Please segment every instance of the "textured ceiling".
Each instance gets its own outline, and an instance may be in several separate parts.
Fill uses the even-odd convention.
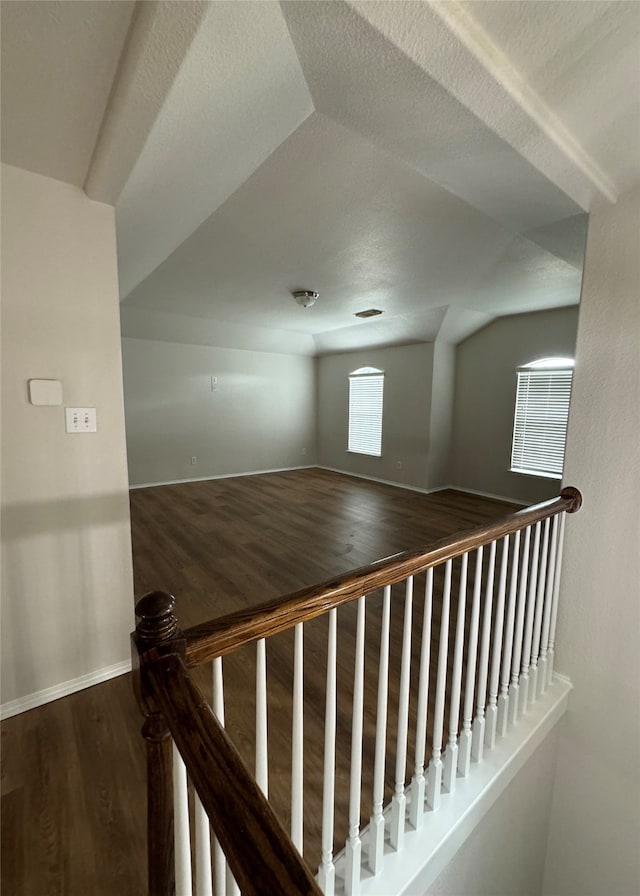
[[[87,9],[87,4],[46,0],[46,2],[3,2],[1,7],[2,109],[2,161],[20,167],[80,186],[84,184],[134,9],[134,2],[95,2]]]
[[[143,337],[308,354],[439,338],[456,341],[497,315],[578,302],[587,211],[640,181],[639,95],[640,3],[492,2],[457,3],[422,0],[189,3],[59,2],[2,3],[3,161],[84,186],[91,197],[116,204],[123,333]],[[294,288],[318,289],[322,296],[311,309],[299,308],[289,294]],[[352,314],[373,305],[385,311],[381,318],[361,322]]]
[[[548,107],[563,123],[580,145],[585,146],[596,165],[609,174],[617,191],[621,193],[634,186],[638,179],[638,156],[640,152],[640,10],[638,2],[601,2],[594,0],[577,4],[560,0],[541,0],[535,3],[512,0],[484,0],[462,4],[502,51],[511,57],[522,76]]]

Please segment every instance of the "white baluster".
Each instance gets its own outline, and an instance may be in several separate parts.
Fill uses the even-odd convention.
[[[293,713],[292,738],[291,829],[291,838],[301,855],[303,851],[303,623],[295,625],[294,652]]]
[[[191,896],[192,890],[191,858],[187,780],[186,767],[174,742],[173,747],[173,778],[174,812],[175,878],[175,890],[176,896]]]
[[[543,613],[538,683],[540,695],[544,693],[547,685],[547,657],[553,599],[556,557],[558,541],[559,518],[557,514],[553,519],[551,541],[549,549],[549,564],[545,592],[545,605]]]
[[[413,577],[409,577],[406,582],[403,635],[397,732],[395,778],[395,790],[392,800],[390,835],[391,846],[399,852],[404,846],[405,820],[406,807],[405,786],[410,681],[412,613]]]
[[[520,569],[520,577],[517,602],[517,610],[513,648],[511,676],[511,683],[509,689],[509,720],[512,725],[518,722],[520,706],[519,702],[520,698],[519,677],[522,652],[522,646],[527,590],[529,553],[530,543],[530,525],[525,530],[522,562]]]
[[[448,560],[445,566],[444,584],[443,588],[439,647],[434,714],[434,724],[432,754],[429,765],[427,787],[427,803],[434,812],[439,808],[441,797],[443,764],[441,759],[445,701],[447,663],[452,561]]]
[[[324,757],[322,836],[322,858],[318,873],[318,882],[325,896],[333,896],[335,889],[335,869],[333,857],[335,779],[336,717],[336,675],[337,653],[337,608],[329,611],[326,687]]]
[[[424,815],[425,787],[424,765],[426,749],[426,738],[431,642],[432,599],[433,591],[433,568],[429,568],[426,575],[425,594],[423,613],[417,711],[415,759],[415,769],[411,786],[411,799],[409,815],[411,824],[416,830],[422,828]]]
[[[498,590],[496,604],[495,626],[494,630],[489,688],[489,698],[486,713],[485,744],[491,750],[495,745],[498,712],[497,701],[504,620],[504,612],[509,542],[509,535],[503,537]]]
[[[458,772],[464,778],[469,774],[471,758],[472,736],[471,726],[473,715],[473,704],[478,640],[482,578],[483,547],[481,545],[476,552],[476,559],[474,585],[466,669],[465,696],[464,700],[462,729],[460,734],[458,754]]]
[[[463,654],[465,629],[464,625],[465,621],[468,560],[468,554],[464,553],[461,558],[460,582],[458,600],[456,631],[454,650],[452,682],[449,712],[449,738],[445,753],[443,776],[443,785],[450,793],[455,790],[458,752],[457,733],[459,718],[461,690]]]
[[[369,855],[368,862],[370,870],[376,875],[381,871],[384,852],[384,837],[385,825],[383,813],[385,760],[386,754],[386,738],[388,691],[389,644],[391,586],[385,586],[383,596],[379,661],[375,752],[373,796],[373,810],[370,821]]]
[[[555,567],[553,598],[549,643],[549,647],[547,659],[547,683],[551,684],[553,676],[554,652],[557,618],[559,593],[563,548],[565,523],[566,513],[563,511],[560,515],[560,529],[558,537],[557,552]]]
[[[518,570],[520,535],[520,531],[516,531],[514,539],[509,595],[505,628],[500,686],[500,695],[498,699],[498,718],[497,723],[498,733],[502,736],[506,735],[508,717],[510,670],[513,645],[513,639],[518,578]]]
[[[530,670],[529,698],[530,706],[538,697],[538,664],[541,636],[542,618],[546,580],[550,522],[549,518],[545,518],[542,542],[542,549],[539,569],[537,587],[536,605],[532,643],[532,652]]]
[[[226,896],[227,890],[226,859],[220,843],[214,835],[213,843],[214,859],[214,890],[215,896]]]
[[[530,563],[530,571],[523,649],[520,683],[519,707],[521,712],[525,713],[529,706],[529,687],[530,681],[529,676],[533,631],[533,622],[535,610],[539,557],[541,522],[539,521],[535,524],[533,548]]]
[[[215,896],[234,896],[240,892],[236,882],[229,869],[227,888],[227,865],[226,858],[218,840],[214,835],[213,843],[214,853],[214,878]],[[225,726],[223,674],[222,657],[213,659],[213,710],[221,726]]]
[[[490,548],[487,575],[487,581],[483,614],[481,646],[478,673],[478,691],[476,703],[476,714],[473,725],[472,746],[472,759],[476,762],[481,762],[483,758],[483,752],[485,732],[485,704],[486,700],[491,630],[496,549],[496,542],[492,541]]]
[[[208,817],[196,792],[194,792],[195,857],[196,865],[196,896],[212,896],[211,836],[210,826]]]
[[[261,639],[256,642],[256,782],[266,797],[268,797],[268,748],[267,725],[267,693],[266,650],[265,639]]]
[[[346,846],[345,896],[357,896],[360,890],[361,840],[359,832],[362,759],[363,706],[364,686],[364,642],[365,620],[365,597],[358,598],[356,648],[354,670],[353,713],[352,726],[349,819],[349,835]]]

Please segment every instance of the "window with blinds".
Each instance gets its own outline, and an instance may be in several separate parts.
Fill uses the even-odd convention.
[[[535,362],[517,371],[517,385],[511,458],[511,471],[521,473],[560,479],[563,472],[566,434],[572,383],[573,360],[550,358]]]
[[[349,376],[349,408],[348,451],[373,456],[381,456],[384,379],[384,372],[374,368],[366,367],[353,371]]]

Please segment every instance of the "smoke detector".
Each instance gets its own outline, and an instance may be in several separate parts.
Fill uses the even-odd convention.
[[[292,294],[296,302],[300,305],[305,308],[311,307],[315,302],[319,295],[319,293],[311,290],[295,290]]]

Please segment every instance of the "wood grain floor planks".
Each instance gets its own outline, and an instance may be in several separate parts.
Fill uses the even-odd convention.
[[[134,490],[131,494],[135,595],[160,587],[176,595],[178,618],[184,627],[306,586],[402,550],[421,547],[443,536],[504,515],[515,508],[501,502],[451,491],[426,495],[316,469]],[[145,893],[146,866],[145,775],[141,720],[130,689],[129,676],[123,676],[6,720],[2,725],[2,893],[24,896],[134,896]],[[305,625],[305,855],[316,864],[320,830],[320,808],[315,796],[321,790],[327,619],[319,619]],[[270,777],[270,794],[275,808],[287,823],[290,784],[292,653],[293,635],[289,631],[272,639],[268,646]],[[339,688],[336,826],[345,825],[356,607],[348,606],[340,611],[338,674]],[[250,766],[253,762],[255,652],[248,647],[224,660],[228,728]],[[366,757],[373,755],[380,596],[371,597],[367,617],[364,748]],[[393,754],[399,671],[398,633],[402,626],[402,592],[393,593],[388,750]],[[414,611],[414,633],[421,624],[422,590],[417,582]],[[205,692],[211,693],[210,669],[195,672]],[[370,792],[372,765],[364,762],[363,792]],[[412,653],[416,663],[420,639],[416,636]]]

